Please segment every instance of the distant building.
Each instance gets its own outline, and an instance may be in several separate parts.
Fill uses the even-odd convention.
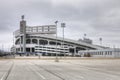
[[[88,55],[88,54],[92,57],[101,57],[106,58],[104,57],[111,58],[120,58],[120,49],[116,48],[108,48],[110,49],[106,49],[94,50],[82,50],[78,52],[78,56],[79,55],[83,57],[86,55]]]
[[[87,38],[82,38],[84,39],[79,39],[78,41],[90,44],[92,44],[93,41],[91,39]]]
[[[103,48],[96,45],[94,45],[92,44],[92,40],[86,39],[78,41],[75,40],[67,39],[65,37],[64,41],[64,45],[63,42],[63,38],[61,37],[56,37],[57,30],[57,26],[55,25],[50,25],[34,26],[28,26],[26,25],[26,21],[24,20],[24,16],[22,16],[22,20],[20,22],[20,29],[19,29],[14,32],[15,36],[15,44],[13,48],[12,47],[12,51],[18,54],[34,54],[39,53],[43,55],[55,55],[56,53],[60,55],[63,54],[71,55],[75,55],[79,52],[78,51],[84,50],[88,50],[88,49],[90,50],[103,49]]]

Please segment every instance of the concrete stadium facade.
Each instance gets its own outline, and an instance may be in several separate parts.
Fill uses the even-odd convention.
[[[94,50],[103,49],[102,47],[91,44],[86,43],[81,41],[79,41],[68,39],[66,39],[65,37],[64,42],[62,37],[58,37],[56,36],[57,32],[57,25],[51,25],[35,26],[28,26],[26,25],[26,21],[24,20],[24,16],[22,16],[22,20],[20,22],[20,29],[15,31],[14,33],[15,37],[15,39],[14,52],[20,54],[32,54],[41,53],[43,55],[55,55],[56,53],[60,55],[64,55],[64,54],[68,55],[72,55],[74,56],[78,54],[78,51],[83,50]]]

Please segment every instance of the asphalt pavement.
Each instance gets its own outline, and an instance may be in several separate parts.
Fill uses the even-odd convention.
[[[6,60],[0,60],[0,80],[120,80],[120,59],[112,60],[99,60],[95,59],[87,60],[61,60],[60,62],[56,62],[53,60],[20,60],[12,59],[8,59]]]

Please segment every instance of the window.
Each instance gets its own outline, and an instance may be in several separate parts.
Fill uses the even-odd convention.
[[[37,39],[32,39],[32,43],[35,44],[39,43],[38,42]]]
[[[31,42],[30,38],[29,40],[28,38],[26,41],[27,44],[30,44]]]

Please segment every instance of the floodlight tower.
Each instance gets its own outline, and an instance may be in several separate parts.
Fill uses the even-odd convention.
[[[66,53],[64,51],[65,51],[64,46],[64,29],[66,26],[66,24],[65,23],[61,23],[61,27],[63,28],[63,41],[62,48],[63,46],[63,53],[65,57],[66,55]]]
[[[83,39],[85,39],[87,35],[85,32]]]
[[[100,44],[102,47],[102,38],[99,38]]]

